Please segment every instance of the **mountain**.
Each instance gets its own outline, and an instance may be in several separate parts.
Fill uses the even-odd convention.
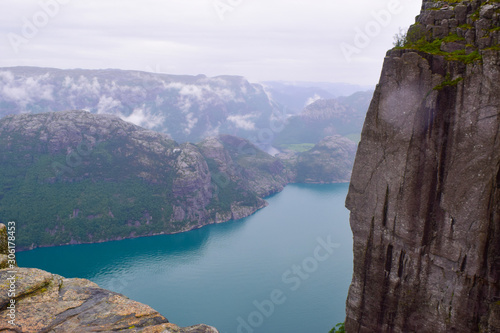
[[[84,279],[69,279],[37,269],[16,267],[10,267],[4,260],[0,260],[0,280],[9,282],[14,270],[15,281],[11,290],[11,283],[1,283],[0,288],[0,331],[13,332],[106,332],[118,331],[151,333],[158,332],[183,333],[219,333],[215,328],[205,325],[199,325],[183,328],[171,323],[164,317],[156,311],[148,306],[129,299],[123,295],[99,288],[95,283]],[[6,258],[9,253],[6,245],[7,241],[7,227],[0,223],[0,258]],[[11,295],[13,289],[15,293]]]
[[[285,148],[289,145],[304,143],[317,143],[325,137],[335,135],[341,135],[348,136],[354,140],[358,139],[371,98],[373,95],[373,91],[368,91],[364,92],[358,92],[348,97],[333,99],[320,99],[307,106],[301,114],[288,118],[283,130],[277,134],[274,141],[274,145],[281,148]]]
[[[374,88],[367,86],[363,86],[344,83],[314,82],[294,82],[272,81],[266,81],[262,83],[266,92],[270,95],[273,100],[286,108],[284,113],[293,114],[300,113],[305,107],[319,99],[331,99],[343,96],[348,96],[360,91],[370,90]]]
[[[193,76],[185,76],[118,70],[83,70],[79,69],[67,70],[31,67],[0,68],[0,118],[8,115],[24,113],[39,113],[72,109],[89,111],[95,114],[112,114],[140,126],[170,135],[177,142],[197,142],[207,137],[222,134],[236,135],[246,138],[257,137],[259,129],[269,128],[271,121],[282,118],[274,102],[270,101],[262,86],[250,83],[242,77],[234,76],[221,76],[210,78],[203,75]]]
[[[288,151],[276,156],[285,161],[291,171],[290,177],[293,182],[302,183],[330,183],[349,182],[354,161],[357,147],[356,143],[339,135],[325,138],[308,150],[301,152]]]
[[[351,212],[350,221],[354,237],[354,274],[347,301],[346,332],[500,332],[500,127],[500,3],[496,1],[437,1],[425,0],[417,20],[405,36],[400,36],[396,47],[387,53],[380,79],[367,115],[355,162],[346,205]]]
[[[288,171],[280,160],[261,151],[247,140],[225,135],[207,139],[197,144],[185,143],[179,144],[165,135],[141,128],[111,115],[98,115],[83,111],[67,111],[7,116],[0,120],[0,211],[1,221],[19,221],[17,245],[20,250],[42,246],[94,242],[157,234],[182,232],[208,224],[223,222],[248,216],[266,205],[263,197],[282,190],[288,182]]]

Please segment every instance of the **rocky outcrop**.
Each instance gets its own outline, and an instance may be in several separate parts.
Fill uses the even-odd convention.
[[[37,269],[16,267],[12,269],[0,269],[0,332],[106,332],[114,331],[156,333],[219,333],[215,328],[203,325],[181,328],[176,325],[169,323],[167,319],[148,306],[131,300],[120,294],[99,288],[95,283],[82,279],[68,279]],[[6,234],[0,233],[0,242],[7,241]],[[1,248],[0,255],[7,255],[7,249]],[[5,225],[0,224],[0,231],[5,229]]]
[[[381,76],[365,121],[346,204],[351,213],[350,221],[354,237],[354,272],[347,302],[346,332],[500,332],[500,88],[500,53],[498,47],[499,15],[500,3],[477,1],[444,2],[424,1],[422,13],[409,31],[410,39],[403,47],[388,51]],[[451,40],[464,47],[457,52],[449,52]]]

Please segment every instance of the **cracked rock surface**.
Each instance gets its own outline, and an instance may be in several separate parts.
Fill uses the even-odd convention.
[[[446,59],[443,55],[408,49],[396,49],[389,51],[385,59],[380,81],[367,115],[355,163],[346,205],[351,212],[350,221],[354,237],[354,272],[347,302],[346,332],[500,332],[500,85],[500,51],[494,48],[485,48],[477,34],[478,20],[488,20],[491,25],[498,27],[499,17],[498,3],[490,4],[485,1],[463,1],[456,3],[425,1],[417,23],[437,32],[436,26],[443,27],[455,18],[473,32],[475,37],[470,40],[482,58],[469,62]],[[488,46],[496,43],[498,29],[493,29]]]

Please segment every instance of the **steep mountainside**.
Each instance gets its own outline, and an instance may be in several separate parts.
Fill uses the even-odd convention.
[[[346,332],[500,332],[500,45],[500,3],[494,1],[425,1],[416,23],[395,49],[389,51],[385,59],[380,81],[367,115],[355,163],[349,192],[346,203],[351,213],[350,221],[354,236],[354,274],[347,302]]]
[[[118,70],[69,70],[29,67],[15,67],[11,68],[0,68],[0,117],[12,114],[63,111],[70,109],[89,111],[96,114],[112,114],[140,126],[170,135],[177,142],[197,142],[207,137],[222,134],[229,134],[247,138],[254,137],[260,128],[268,128],[271,120],[281,117],[274,103],[270,101],[262,86],[250,83],[242,77],[232,76],[222,76],[210,78],[203,75],[193,76],[185,76]]]
[[[215,328],[205,325],[198,325],[190,327],[182,328],[170,323],[166,318],[148,306],[131,300],[120,294],[99,288],[95,283],[82,279],[69,279],[37,269],[15,267],[11,268],[0,269],[0,331],[11,332],[110,332],[114,331],[127,332],[160,333],[219,333]],[[0,224],[0,244],[7,242],[6,225]],[[7,247],[0,247],[0,258],[8,254]],[[15,276],[15,282],[11,285],[12,277]],[[9,295],[15,289],[15,295]],[[0,268],[4,267],[0,260]],[[15,309],[12,314],[10,307]]]
[[[73,243],[92,242],[155,234],[181,232],[212,223],[218,223],[247,216],[266,205],[262,197],[280,191],[288,182],[287,171],[281,161],[261,151],[248,141],[229,136],[208,139],[196,145],[188,143],[178,144],[164,135],[138,127],[110,115],[97,115],[83,111],[60,112],[8,116],[0,120],[0,215],[1,221],[18,221],[18,246],[22,248]]]
[[[327,136],[338,135],[355,135],[359,136],[370,101],[374,91],[357,92],[351,96],[335,99],[320,99],[309,105],[305,108],[301,114],[289,118],[283,130],[277,134],[274,145],[283,148],[290,144],[311,143],[317,143]]]
[[[289,152],[277,155],[277,157],[285,161],[290,171],[290,178],[293,182],[302,183],[334,183],[349,182],[357,148],[356,143],[339,135],[327,137],[310,149],[300,153],[294,152]]]

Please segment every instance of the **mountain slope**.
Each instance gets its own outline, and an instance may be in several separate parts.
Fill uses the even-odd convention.
[[[94,242],[155,234],[181,232],[208,224],[246,217],[267,204],[261,197],[279,191],[288,181],[285,168],[279,160],[259,150],[248,141],[227,136],[208,139],[197,146],[189,143],[179,144],[164,135],[141,128],[110,115],[97,115],[82,111],[62,112],[8,116],[0,120],[0,161],[2,168],[0,175],[0,214],[2,221],[19,221],[18,244],[20,248],[87,242]],[[217,166],[209,151],[218,151],[221,155],[230,157],[232,161],[224,161],[223,166]],[[229,182],[221,181],[227,169],[237,170]],[[216,168],[226,168],[222,172]]]
[[[325,137],[335,135],[360,135],[363,123],[373,92],[370,91],[356,93],[348,97],[344,97],[336,99],[321,99],[314,102],[307,106],[301,114],[289,118],[283,130],[277,134],[274,144],[278,147],[287,147],[285,145],[305,143],[317,143]]]
[[[351,213],[350,221],[354,237],[354,272],[347,302],[346,332],[500,332],[500,143],[498,139],[500,128],[500,53],[499,49],[500,5],[497,1],[424,1],[421,13],[398,48],[389,51],[364,126],[346,204]]]
[[[301,152],[287,151],[276,156],[285,162],[289,170],[290,178],[293,182],[300,183],[336,183],[349,182],[357,148],[356,143],[339,135],[325,138],[308,150]]]

